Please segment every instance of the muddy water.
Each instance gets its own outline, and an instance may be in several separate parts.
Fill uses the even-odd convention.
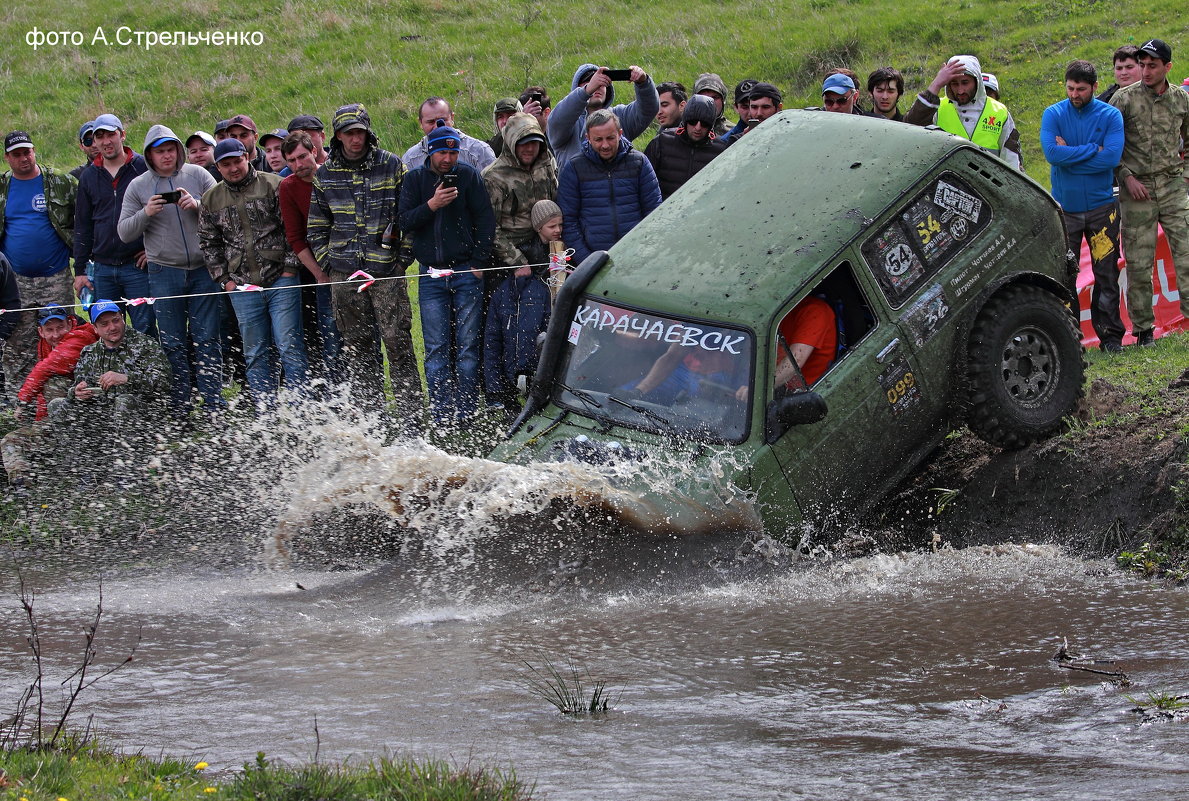
[[[819,562],[805,561],[755,572],[712,558],[723,546],[640,545],[637,559],[624,539],[618,564],[557,562],[552,591],[518,560],[480,560],[464,575],[441,578],[439,560],[411,551],[392,561],[335,571],[304,568],[265,570],[247,560],[213,560],[203,553],[143,553],[141,560],[107,568],[102,663],[116,661],[139,627],[144,637],[134,662],[104,682],[84,705],[111,742],[133,749],[188,755],[231,770],[260,751],[294,761],[399,753],[509,766],[550,799],[963,798],[1189,798],[1189,730],[1184,723],[1143,723],[1122,693],[1189,692],[1189,590],[1155,588],[1047,547],[1003,547]],[[96,595],[93,571],[68,561],[25,566],[45,631],[47,660],[55,676],[68,669]],[[543,658],[572,659],[611,687],[615,709],[601,719],[566,719],[528,691],[523,660],[541,667]],[[11,571],[1,581],[0,697],[6,707],[28,675]],[[1063,639],[1087,656],[1112,660],[1135,681],[1129,691],[1059,667],[1050,659]]]

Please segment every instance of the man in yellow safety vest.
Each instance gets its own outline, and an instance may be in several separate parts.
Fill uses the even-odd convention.
[[[923,126],[933,124],[954,135],[968,139],[974,144],[996,155],[1016,169],[1021,168],[1019,135],[1009,111],[1003,103],[988,96],[981,78],[981,64],[975,56],[958,54],[944,64],[927,89],[922,91],[905,117],[906,122]]]

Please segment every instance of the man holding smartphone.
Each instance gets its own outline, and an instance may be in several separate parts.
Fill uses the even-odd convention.
[[[459,160],[460,132],[441,123],[427,137],[429,156],[424,165],[407,173],[401,189],[399,222],[401,229],[411,235],[413,253],[420,265],[419,302],[425,348],[425,370],[435,424],[464,426],[478,409],[480,349],[483,309],[483,277],[475,270],[489,263],[494,240],[496,220],[486,188],[477,170]]]
[[[571,92],[556,105],[548,121],[547,133],[557,161],[559,169],[580,152],[586,137],[586,118],[589,113],[601,109],[610,109],[618,119],[623,136],[632,141],[645,132],[660,110],[659,96],[653,81],[643,69],[634,65],[627,69],[615,70],[593,64],[584,64],[574,73]],[[617,81],[630,81],[634,86],[635,100],[627,104],[613,105],[615,97],[613,83]]]

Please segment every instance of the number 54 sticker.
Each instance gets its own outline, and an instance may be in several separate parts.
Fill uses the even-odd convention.
[[[924,221],[918,222],[917,227],[917,232],[921,239],[922,245],[927,246],[935,235],[941,233],[942,229],[940,224],[931,213]]]

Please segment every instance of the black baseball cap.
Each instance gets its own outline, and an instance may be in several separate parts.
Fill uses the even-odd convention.
[[[291,132],[301,130],[308,131],[312,130],[323,131],[325,127],[321,120],[315,115],[303,114],[292,119],[287,126],[287,130]]]
[[[15,130],[10,132],[5,136],[4,143],[4,148],[6,153],[22,148],[33,148],[34,146],[28,133],[20,130]]]
[[[734,104],[739,105],[749,98],[752,90],[760,81],[748,78],[741,81],[737,84],[734,90]]]
[[[1164,63],[1168,63],[1172,61],[1172,49],[1168,44],[1161,40],[1157,39],[1150,39],[1138,48],[1140,52],[1159,59]]]

